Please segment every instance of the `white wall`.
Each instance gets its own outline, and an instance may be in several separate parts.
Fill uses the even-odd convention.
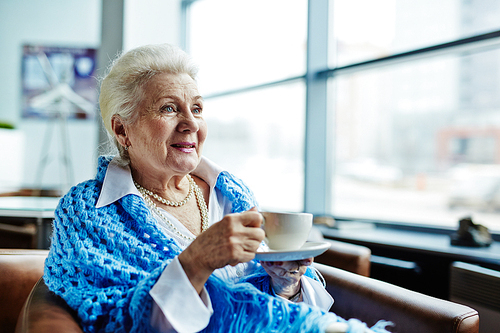
[[[64,154],[60,140],[60,127],[55,123],[52,140],[47,146],[44,142],[49,122],[40,120],[28,120],[21,118],[21,71],[22,45],[27,43],[54,46],[85,47],[98,48],[101,40],[101,12],[102,0],[0,0],[0,44],[2,48],[0,55],[0,62],[3,66],[0,72],[0,121],[13,123],[22,134],[21,145],[24,140],[24,148],[14,150],[17,154],[9,156],[0,156],[0,172],[4,175],[19,173],[18,169],[12,170],[13,161],[18,161],[17,165],[22,165],[22,179],[11,177],[0,177],[0,189],[21,186],[37,186],[40,182],[36,178],[42,154],[48,145],[49,159],[42,178],[42,187],[59,187],[66,182],[65,167],[61,160]],[[142,44],[166,42],[179,44],[180,0],[125,0],[125,9],[124,48],[128,49]],[[73,178],[74,183],[93,177],[95,173],[95,163],[97,155],[98,130],[97,121],[73,120],[68,122],[68,138]],[[0,145],[12,145],[5,139],[0,138]]]

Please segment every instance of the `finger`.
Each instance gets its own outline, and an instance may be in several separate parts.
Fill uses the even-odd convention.
[[[254,259],[255,257],[255,252],[244,252],[236,259],[234,259],[226,263],[232,266],[235,266],[240,263],[243,263],[248,262]]]
[[[250,252],[255,253],[258,249],[260,245],[260,240],[256,239],[248,239],[248,240],[241,244],[241,246],[245,252]]]
[[[284,262],[282,261],[261,261],[261,263],[263,263],[268,266],[270,267],[275,266],[282,266]]]
[[[248,227],[260,228],[263,218],[261,214],[259,212],[250,210],[242,213],[240,213],[240,220],[243,226]]]
[[[287,261],[290,262],[295,262],[297,265],[302,266],[309,266],[313,263],[313,259],[315,258],[309,258],[305,259],[296,261]],[[279,261],[269,261],[265,263],[269,266],[282,266],[287,262]]]
[[[261,228],[249,227],[244,227],[242,231],[241,230],[241,235],[244,236],[245,240],[251,241],[255,241],[258,242],[255,249],[256,251],[265,237],[265,232]]]
[[[298,264],[301,266],[309,266],[313,263],[313,259],[315,258],[308,258],[306,259],[305,259],[298,261]]]

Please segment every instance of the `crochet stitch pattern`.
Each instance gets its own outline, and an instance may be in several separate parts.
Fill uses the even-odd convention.
[[[232,204],[232,211],[233,213],[246,211],[254,207],[257,207],[258,205],[251,190],[247,187],[244,184],[240,179],[226,171],[222,171],[217,179],[215,187],[219,189],[224,196],[228,197]]]
[[[97,178],[76,185],[63,197],[56,208],[51,247],[45,264],[44,279],[48,287],[67,302],[69,306],[77,311],[84,332],[153,332],[150,322],[152,299],[149,292],[165,268],[182,251],[175,241],[164,235],[141,197],[130,194],[107,206],[95,208],[107,167],[112,157],[99,157]],[[204,332],[323,332],[327,324],[341,319],[332,314],[326,314],[319,309],[302,304],[294,304],[278,299],[260,291],[249,283],[231,284],[212,275],[205,285],[210,296],[214,311],[209,324]],[[239,212],[255,206],[255,198],[245,186],[228,173],[222,173],[215,186],[233,201],[233,212]]]

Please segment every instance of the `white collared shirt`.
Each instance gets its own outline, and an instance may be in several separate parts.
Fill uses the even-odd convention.
[[[213,310],[209,295],[204,287],[199,295],[190,282],[180,263],[176,257],[165,269],[156,283],[150,291],[150,295],[154,299],[151,317],[151,325],[160,332],[196,332],[205,328],[209,323]],[[129,194],[142,196],[135,186],[132,177],[130,168],[120,166],[114,158],[110,163],[104,179],[102,189],[96,204],[96,208],[102,207],[112,203]],[[208,208],[209,218],[209,226],[219,221],[226,215],[231,213],[232,203],[215,188],[218,175],[223,171],[220,167],[203,157],[197,168],[192,174],[202,179],[209,185],[210,189]],[[303,276],[301,280],[302,284],[303,300],[306,304],[318,306],[327,312],[333,303],[333,299],[318,282]],[[227,266],[217,270],[213,273],[226,280],[234,281],[250,273],[255,269],[257,265],[254,261],[233,266]],[[162,214],[166,215],[170,222],[181,232],[190,237],[196,238],[179,220],[163,209]],[[175,239],[183,250],[191,243],[166,227],[162,227],[162,232]],[[181,304],[189,304],[189,306],[178,306]]]

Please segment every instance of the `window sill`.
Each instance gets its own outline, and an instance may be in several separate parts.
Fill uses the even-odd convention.
[[[366,246],[370,248],[376,248],[395,251],[402,251],[441,257],[451,261],[462,261],[480,264],[485,264],[490,267],[493,265],[500,269],[500,242],[495,241],[488,247],[478,248],[455,246],[451,245],[449,235],[452,231],[441,230],[440,232],[432,232],[428,229],[410,228],[401,228],[401,226],[396,226],[392,227],[388,224],[370,223],[357,223],[349,225],[349,222],[343,222],[345,226],[334,227],[318,226],[325,238],[333,239]]]

